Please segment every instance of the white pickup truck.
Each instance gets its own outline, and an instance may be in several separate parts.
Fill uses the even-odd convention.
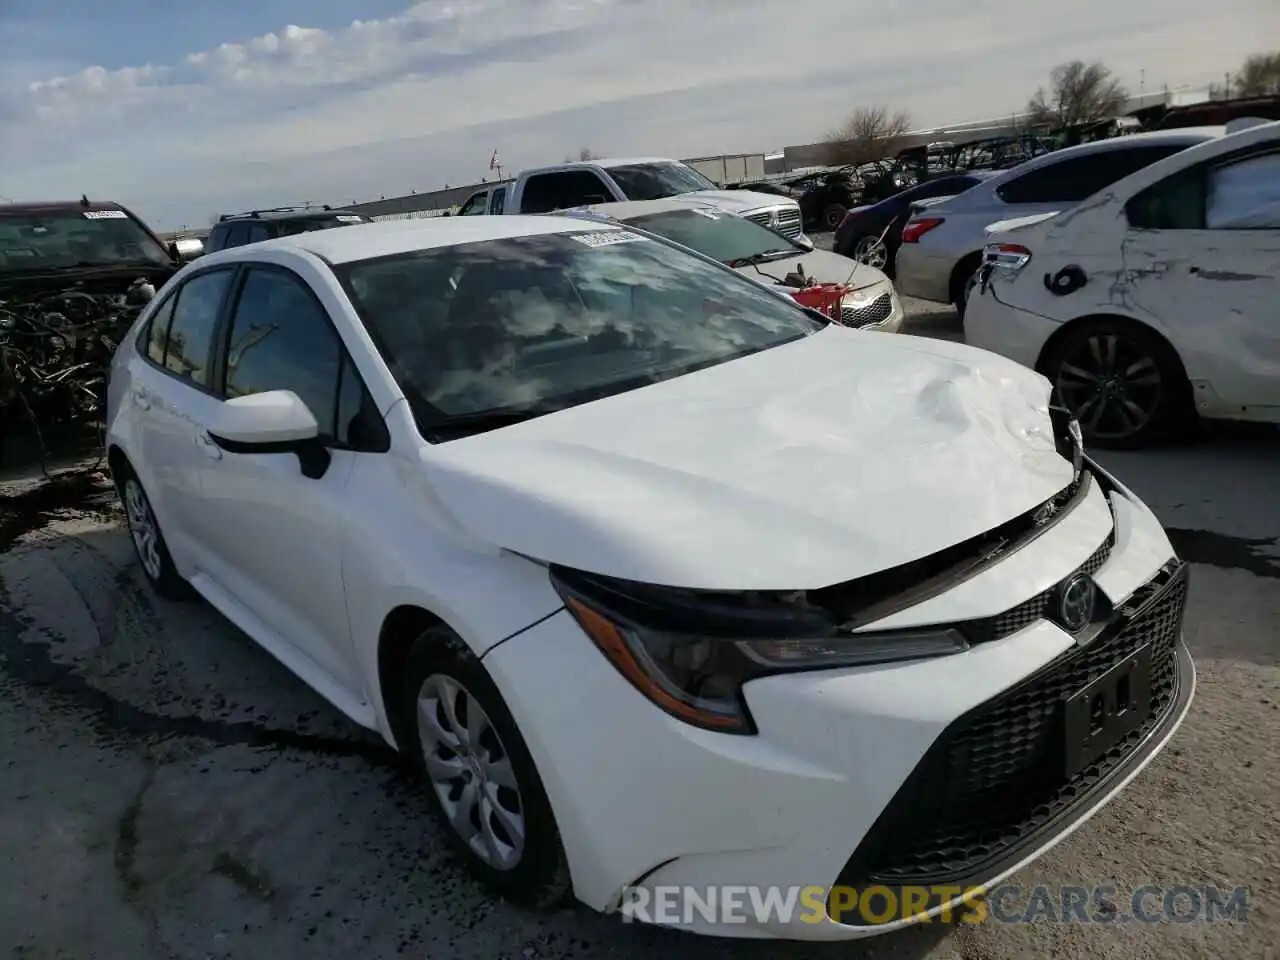
[[[792,238],[804,240],[801,212],[796,201],[780,196],[743,190],[724,190],[689,165],[666,158],[629,158],[570,162],[523,171],[512,181],[490,185],[472,195],[459,209],[458,216],[489,214],[538,214],[611,202],[655,200],[681,195],[693,195],[721,211],[737,214]]]

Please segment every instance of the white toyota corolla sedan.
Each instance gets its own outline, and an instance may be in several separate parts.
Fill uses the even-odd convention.
[[[1156,518],[1132,493],[1083,454],[1075,424],[1049,407],[1044,377],[992,353],[914,337],[886,337],[833,325],[714,261],[615,225],[543,215],[381,223],[300,235],[210,254],[185,267],[152,300],[113,360],[107,453],[144,574],[164,597],[201,596],[357,723],[378,732],[415,764],[453,841],[497,892],[544,907],[571,895],[600,911],[615,911],[635,892],[734,886],[934,892],[914,917],[953,905],[959,889],[1004,878],[1067,836],[1134,777],[1172,736],[1193,697],[1194,670],[1180,635],[1188,577]],[[676,913],[699,933],[837,940],[893,930],[909,920],[842,914],[726,922]]]

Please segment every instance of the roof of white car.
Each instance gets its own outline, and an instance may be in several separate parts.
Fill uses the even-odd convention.
[[[611,229],[609,224],[565,217],[538,215],[494,216],[473,217],[439,217],[357,224],[273,239],[217,252],[200,259],[205,264],[216,258],[230,260],[253,258],[255,251],[267,249],[295,249],[307,251],[333,263],[342,263],[476,242],[569,232]]]

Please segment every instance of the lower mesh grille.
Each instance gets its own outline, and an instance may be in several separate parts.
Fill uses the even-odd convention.
[[[1180,565],[1167,579],[1149,584],[1137,613],[1131,600],[1117,627],[1104,632],[1087,647],[1074,649],[1033,677],[982,705],[949,727],[916,768],[846,865],[837,883],[861,888],[869,883],[890,885],[955,883],[973,879],[1071,811],[1098,784],[1116,770],[1166,717],[1177,697],[1177,648],[1187,591],[1186,567]],[[1151,713],[1143,724],[1086,768],[1069,778],[1066,773],[1065,702],[1075,693],[1145,647],[1151,656]]]
[[[891,316],[893,311],[892,298],[889,293],[885,293],[867,306],[857,307],[847,304],[842,305],[841,320],[843,325],[854,327],[863,327],[884,322]]]

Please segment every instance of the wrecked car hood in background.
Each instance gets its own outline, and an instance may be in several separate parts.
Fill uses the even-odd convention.
[[[712,190],[708,189],[680,195],[684,197],[700,199],[712,203],[718,209],[739,214],[768,207],[796,206],[797,202],[793,199],[782,196],[745,190]]]
[[[832,326],[798,342],[515,425],[421,449],[421,465],[435,496],[466,530],[483,540],[537,559],[636,581],[708,589],[805,589],[830,585],[925,556],[991,529],[1048,499],[1072,482],[1072,466],[1056,452],[1047,410],[1048,381],[996,355],[958,345],[870,335]]]

